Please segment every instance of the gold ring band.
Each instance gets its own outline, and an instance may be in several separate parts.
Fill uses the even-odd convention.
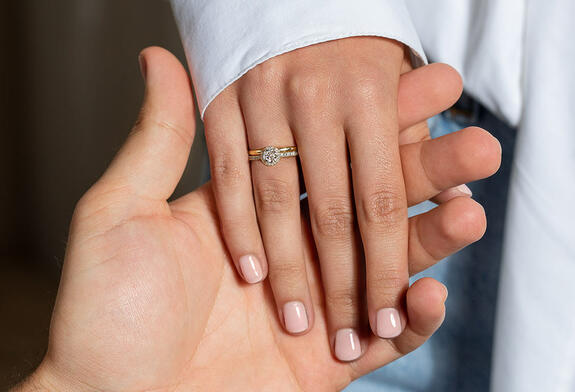
[[[261,155],[266,148],[271,148],[269,147],[276,148],[281,153],[286,152],[297,151],[297,147],[296,146],[282,147],[278,147],[268,146],[268,147],[256,149],[249,150],[248,153],[249,156],[257,156]]]
[[[281,158],[286,157],[293,157],[298,156],[297,146],[280,147],[268,146],[263,148],[248,150],[248,158],[250,161],[255,160],[260,160],[264,165],[269,166],[274,166],[279,162]]]

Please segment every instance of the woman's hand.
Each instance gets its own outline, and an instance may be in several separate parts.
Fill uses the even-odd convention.
[[[255,67],[221,93],[208,107],[204,117],[212,171],[213,187],[224,240],[240,275],[249,283],[257,283],[269,275],[279,317],[287,331],[293,334],[302,334],[311,329],[315,319],[303,254],[303,242],[300,224],[300,191],[297,161],[293,158],[283,158],[277,165],[269,167],[257,161],[248,162],[247,151],[268,146],[297,146],[308,196],[312,231],[319,257],[326,300],[330,341],[337,343],[337,336],[356,335],[364,316],[364,284],[367,289],[367,307],[372,331],[382,338],[394,338],[402,332],[406,319],[402,304],[408,284],[408,206],[435,196],[449,187],[457,186],[472,178],[455,177],[441,185],[425,183],[407,184],[416,187],[433,185],[416,197],[407,198],[399,145],[429,139],[425,119],[450,107],[461,94],[461,81],[457,73],[447,66],[435,65],[442,78],[426,78],[416,70],[409,78],[416,79],[403,99],[412,103],[410,116],[398,117],[398,92],[401,72],[408,69],[402,44],[377,37],[352,37],[309,46],[277,56]],[[466,194],[452,191],[436,199],[443,201]],[[404,160],[403,165],[413,166],[420,162]]]
[[[445,287],[432,279],[421,279],[407,290],[406,307],[408,318],[404,333],[394,340],[382,340],[371,335],[365,323],[359,331],[365,355],[353,364],[341,363],[331,354],[325,300],[309,227],[305,221],[300,222],[307,281],[310,285],[310,298],[316,310],[315,328],[303,337],[294,337],[284,333],[276,315],[272,292],[267,285],[246,286],[237,278],[219,231],[211,184],[172,202],[167,202],[183,172],[195,131],[192,96],[185,70],[171,54],[159,48],[149,48],[141,55],[147,82],[146,97],[140,120],[105,174],[82,198],[75,211],[58,296],[53,314],[48,352],[38,370],[19,390],[132,392],[137,391],[310,390],[319,391],[340,389],[356,378],[399,357],[421,345],[439,326],[444,316]],[[401,157],[414,163],[405,167],[408,201],[424,199],[442,189],[492,172],[498,163],[497,143],[485,132],[472,129],[438,139],[402,147]],[[485,225],[482,208],[470,198],[457,197],[428,213],[410,219],[409,273],[413,274],[480,237]],[[405,104],[403,123],[411,123],[409,101],[399,101]],[[405,91],[414,91],[415,78],[401,83]],[[469,153],[482,160],[482,165],[464,159]],[[343,352],[354,353],[350,345]]]

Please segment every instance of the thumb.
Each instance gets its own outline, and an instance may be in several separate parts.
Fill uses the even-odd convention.
[[[195,124],[194,105],[190,80],[184,68],[174,55],[160,47],[151,47],[142,51],[139,58],[143,77],[146,83],[146,92],[140,116],[128,138],[101,179],[101,182],[107,184],[115,189],[121,188],[139,196],[151,199],[164,200],[169,198],[179,181],[185,168],[195,133]]]

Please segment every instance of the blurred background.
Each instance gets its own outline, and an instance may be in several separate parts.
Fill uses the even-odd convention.
[[[28,0],[0,1],[0,390],[4,390],[28,374],[39,363],[46,348],[51,308],[55,298],[67,237],[68,225],[76,202],[103,171],[123,141],[137,115],[144,88],[138,67],[137,57],[140,50],[149,45],[163,46],[174,53],[185,63],[183,52],[168,0]],[[193,147],[189,164],[177,194],[191,190],[203,182],[207,161],[202,129],[200,128]]]

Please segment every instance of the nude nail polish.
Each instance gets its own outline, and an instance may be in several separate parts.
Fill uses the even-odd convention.
[[[444,203],[456,197],[472,197],[472,191],[467,185],[463,184],[456,187],[451,188],[440,193],[435,198],[438,203]]]
[[[467,185],[463,184],[456,187],[456,189],[460,192],[466,195],[471,197],[472,196],[472,192],[470,188]]]
[[[394,338],[400,335],[402,331],[401,319],[397,310],[393,308],[383,308],[377,311],[376,324],[377,335],[382,338],[387,339]]]
[[[342,361],[352,361],[360,357],[362,353],[359,339],[358,335],[354,329],[350,328],[346,328],[337,330],[335,338],[334,349],[336,358]]]
[[[256,256],[252,255],[247,255],[240,257],[239,262],[240,269],[243,276],[246,282],[252,284],[260,282],[263,278],[263,273],[262,269],[261,264]]]
[[[284,319],[285,327],[287,331],[294,334],[303,332],[308,329],[309,324],[305,307],[303,303],[299,301],[292,301],[284,304],[283,309],[283,315]]]

